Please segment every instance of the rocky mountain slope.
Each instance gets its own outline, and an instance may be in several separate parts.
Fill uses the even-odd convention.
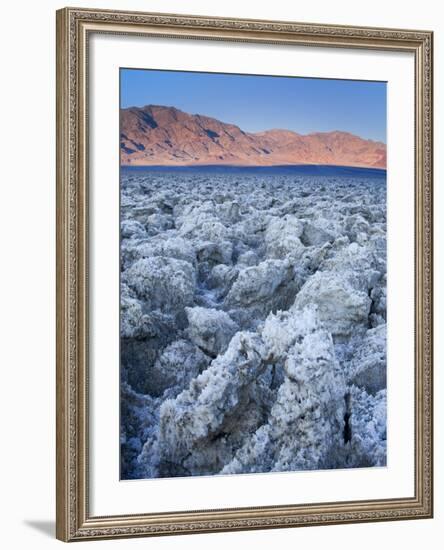
[[[302,135],[289,130],[275,129],[257,133],[247,133],[235,125],[225,123],[213,118],[197,114],[189,114],[172,107],[149,105],[141,108],[133,107],[121,110],[121,161],[122,165],[257,165],[322,164],[382,168],[386,168],[386,144],[364,139],[350,133],[338,131]]]

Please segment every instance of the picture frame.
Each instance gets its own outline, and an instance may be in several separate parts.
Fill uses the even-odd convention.
[[[63,541],[211,532],[429,518],[433,516],[433,415],[432,336],[433,188],[433,82],[432,77],[433,35],[431,31],[407,30],[191,16],[73,8],[57,10],[57,322],[56,465],[56,537]],[[92,378],[91,355],[96,334],[91,331],[92,302],[91,283],[95,276],[91,259],[97,248],[91,246],[91,229],[96,215],[97,197],[91,200],[91,183],[95,176],[91,146],[98,141],[93,136],[90,95],[99,78],[89,73],[92,40],[96,35],[104,38],[175,40],[190,44],[217,44],[222,48],[230,45],[267,47],[306,48],[320,52],[331,50],[359,52],[399,53],[411,56],[413,71],[411,93],[415,103],[402,106],[412,115],[411,190],[414,207],[405,211],[411,225],[413,293],[408,298],[412,305],[412,340],[414,345],[411,350],[413,393],[411,400],[412,434],[411,456],[412,460],[411,496],[400,496],[396,492],[382,498],[345,499],[339,494],[333,499],[290,503],[268,502],[247,506],[231,505],[229,496],[220,505],[175,510],[169,504],[154,511],[94,513],[91,487],[98,470],[91,452],[91,440],[97,436],[97,428],[91,429],[92,413],[96,411],[91,395],[98,390],[96,381]],[[114,181],[118,182],[118,164],[113,163]],[[190,479],[185,491],[192,492],[195,479]],[[408,240],[396,244],[401,248],[410,246]],[[203,477],[198,483],[203,487],[210,482]],[[392,145],[399,138],[395,135],[390,135]],[[156,480],[157,486],[170,481]],[[254,482],[260,487],[264,477]]]

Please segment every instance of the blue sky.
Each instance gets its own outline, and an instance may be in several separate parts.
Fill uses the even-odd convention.
[[[228,123],[234,123],[246,131],[255,132],[275,128],[289,129],[303,134],[336,130],[347,131],[365,138],[386,142],[386,83],[382,82],[241,75],[136,69],[121,69],[121,108],[151,104],[173,106],[189,113],[207,115]]]

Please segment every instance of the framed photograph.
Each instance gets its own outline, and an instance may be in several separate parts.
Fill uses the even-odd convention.
[[[57,538],[66,541],[118,537],[178,534],[432,517],[432,32],[67,8],[57,11]]]

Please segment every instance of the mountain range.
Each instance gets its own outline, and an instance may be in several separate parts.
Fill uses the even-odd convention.
[[[299,164],[321,164],[362,167],[386,168],[386,145],[382,142],[364,139],[351,133],[341,131],[317,132],[304,135],[286,129],[271,129],[266,131],[253,133],[244,131],[236,125],[222,122],[214,118],[198,114],[190,114],[169,106],[148,105],[144,107],[131,107],[120,110],[120,145],[122,165],[222,165],[261,166]]]

